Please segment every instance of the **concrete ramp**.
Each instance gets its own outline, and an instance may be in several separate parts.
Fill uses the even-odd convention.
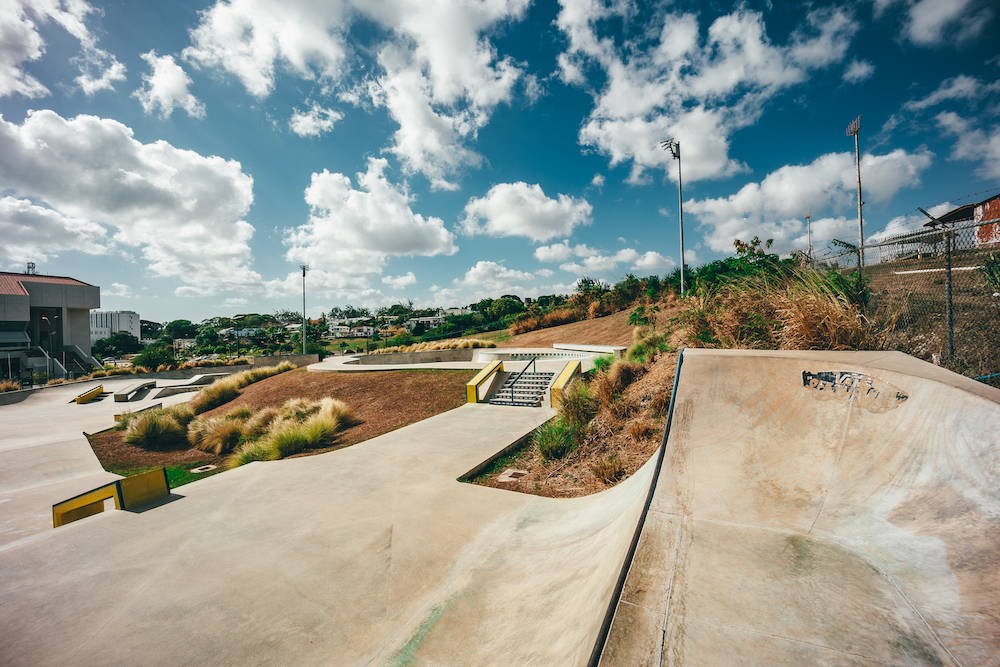
[[[1000,392],[899,353],[763,352],[686,350],[681,368],[673,423],[653,501],[604,653],[604,665],[998,665],[1000,652]]]

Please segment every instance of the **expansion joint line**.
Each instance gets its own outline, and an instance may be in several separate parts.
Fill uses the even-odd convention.
[[[388,551],[386,573],[385,608],[383,622],[383,648],[388,644],[388,621],[390,610],[391,578],[392,571],[393,555],[392,551],[393,547],[394,531],[396,508],[398,500],[399,490],[399,468],[398,463],[394,457],[392,464],[394,480],[393,489],[393,499],[390,519]]]

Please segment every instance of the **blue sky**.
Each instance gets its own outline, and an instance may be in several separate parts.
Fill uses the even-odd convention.
[[[665,274],[679,262],[677,165],[657,142],[673,136],[682,146],[687,262],[695,265],[731,254],[733,238],[773,238],[780,253],[806,249],[804,213],[811,208],[814,246],[857,238],[853,141],[844,134],[849,121],[863,113],[861,136],[866,236],[884,235],[923,223],[916,206],[942,212],[1000,189],[1000,54],[996,3],[982,0],[881,0],[839,3],[687,2],[348,0],[223,0],[212,2],[8,0],[0,10],[0,269],[19,270],[30,260],[44,273],[70,275],[102,287],[102,308],[136,310],[146,319],[164,320],[301,308],[301,263],[311,266],[307,281],[309,315],[346,303],[379,306],[409,299],[420,305],[462,305],[511,292],[526,296],[570,292],[581,275],[613,281],[627,275]]]

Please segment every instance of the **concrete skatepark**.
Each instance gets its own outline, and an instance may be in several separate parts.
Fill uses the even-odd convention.
[[[637,474],[605,492],[577,499],[550,499],[461,483],[457,479],[552,416],[553,410],[470,404],[349,448],[317,456],[248,465],[177,489],[168,501],[137,512],[109,512],[0,544],[0,663],[12,665],[200,664],[791,665],[1000,665],[1000,391],[894,352],[768,352],[688,350],[683,354],[664,446]],[[57,470],[62,454],[29,460],[28,452],[53,454],[29,438],[28,425],[59,423],[65,434],[108,427],[113,403],[104,401],[85,417],[104,423],[85,429],[80,406],[62,404],[55,388],[0,408],[0,456],[20,450],[21,470]],[[9,520],[3,509],[44,487],[67,482],[64,471],[19,489],[14,468],[4,479],[0,519]]]

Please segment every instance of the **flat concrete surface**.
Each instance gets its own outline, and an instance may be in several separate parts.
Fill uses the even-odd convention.
[[[604,665],[1000,665],[1000,392],[898,353],[759,353],[688,350],[684,356],[672,429],[652,505],[603,656]],[[829,372],[856,385],[831,386]]]
[[[114,415],[127,410],[138,410],[156,403],[167,405],[187,399],[181,395],[164,400],[150,398],[156,392],[147,392],[144,397],[126,402],[114,402],[111,393],[99,401],[79,405],[72,401],[78,395],[98,385],[103,385],[105,392],[115,392],[136,383],[134,376],[49,387],[29,394],[20,402],[0,406],[0,548],[52,528],[51,506],[120,477],[105,472],[83,434],[104,430],[114,425]],[[165,386],[185,381],[160,379],[158,383]]]

